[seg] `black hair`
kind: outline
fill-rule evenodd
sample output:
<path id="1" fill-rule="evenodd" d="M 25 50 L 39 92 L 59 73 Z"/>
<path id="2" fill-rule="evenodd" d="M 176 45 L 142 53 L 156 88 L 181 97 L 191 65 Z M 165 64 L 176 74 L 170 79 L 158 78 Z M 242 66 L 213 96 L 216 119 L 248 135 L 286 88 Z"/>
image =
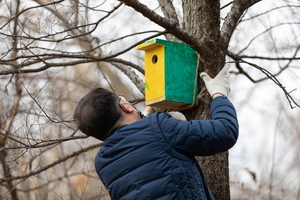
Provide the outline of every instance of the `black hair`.
<path id="1" fill-rule="evenodd" d="M 112 131 L 111 129 L 120 118 L 121 114 L 120 109 L 118 105 L 118 96 L 112 92 L 106 89 L 102 88 L 95 88 L 80 100 L 75 110 L 74 115 L 74 120 L 77 122 L 79 130 L 80 130 L 87 135 L 91 136 L 103 141 L 109 136 L 108 134 Z"/>

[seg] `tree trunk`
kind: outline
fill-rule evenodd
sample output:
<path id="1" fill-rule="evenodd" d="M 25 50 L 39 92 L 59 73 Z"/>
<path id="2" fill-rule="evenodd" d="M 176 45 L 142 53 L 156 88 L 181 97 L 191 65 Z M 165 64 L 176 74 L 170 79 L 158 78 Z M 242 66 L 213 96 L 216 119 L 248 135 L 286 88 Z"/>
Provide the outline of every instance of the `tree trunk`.
<path id="1" fill-rule="evenodd" d="M 200 54 L 199 56 L 199 72 L 206 71 L 210 76 L 214 77 L 224 65 L 225 61 L 225 54 L 221 44 L 220 35 L 220 1 L 202 0 L 203 1 L 185 0 L 183 2 L 183 13 L 184 29 L 198 39 L 205 42 L 206 47 L 211 49 L 212 54 L 206 62 L 202 62 Z M 229 178 L 228 151 L 214 156 L 206 157 L 197 157 L 197 160 L 202 168 L 209 187 L 216 199 L 221 200 L 230 200 Z M 188 120 L 195 119 L 200 119 L 205 120 L 210 119 L 210 110 L 209 106 L 211 102 L 211 96 L 206 92 L 204 93 L 199 96 L 199 103 L 197 107 L 191 110 L 184 111 L 184 113 Z M 199 78 L 199 91 L 205 91 L 205 86 L 202 80 Z"/>

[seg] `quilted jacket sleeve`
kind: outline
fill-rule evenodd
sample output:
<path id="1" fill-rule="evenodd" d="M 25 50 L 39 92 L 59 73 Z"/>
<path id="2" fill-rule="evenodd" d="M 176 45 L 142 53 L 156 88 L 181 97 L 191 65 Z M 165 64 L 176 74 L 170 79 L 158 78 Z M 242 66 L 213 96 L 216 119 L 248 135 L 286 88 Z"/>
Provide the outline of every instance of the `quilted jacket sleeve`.
<path id="1" fill-rule="evenodd" d="M 204 156 L 213 155 L 225 151 L 229 149 L 236 143 L 238 136 L 238 124 L 236 112 L 234 107 L 227 97 L 217 97 L 212 101 L 211 108 L 211 116 L 212 120 L 200 120 L 184 121 L 175 119 L 167 115 L 158 115 L 158 122 L 162 133 L 165 138 L 166 142 L 174 149 L 182 153 L 191 155 Z"/>

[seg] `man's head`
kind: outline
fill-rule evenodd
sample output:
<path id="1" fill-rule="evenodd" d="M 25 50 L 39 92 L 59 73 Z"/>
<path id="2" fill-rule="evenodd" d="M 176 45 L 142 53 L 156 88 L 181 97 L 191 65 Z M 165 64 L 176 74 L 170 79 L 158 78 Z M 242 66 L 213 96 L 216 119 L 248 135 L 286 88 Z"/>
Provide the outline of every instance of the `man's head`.
<path id="1" fill-rule="evenodd" d="M 74 115 L 74 120 L 78 123 L 78 127 L 81 131 L 87 135 L 92 136 L 98 139 L 103 140 L 108 137 L 112 130 L 114 126 L 121 117 L 121 109 L 119 105 L 119 97 L 115 94 L 110 91 L 103 88 L 96 88 L 89 93 L 81 99 L 76 108 Z"/>

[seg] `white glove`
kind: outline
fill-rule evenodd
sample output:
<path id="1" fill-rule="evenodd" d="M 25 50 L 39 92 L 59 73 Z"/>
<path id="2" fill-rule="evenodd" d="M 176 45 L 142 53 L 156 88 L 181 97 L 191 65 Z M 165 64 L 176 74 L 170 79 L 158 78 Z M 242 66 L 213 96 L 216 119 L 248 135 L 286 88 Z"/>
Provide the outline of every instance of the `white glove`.
<path id="1" fill-rule="evenodd" d="M 226 96 L 228 96 L 228 95 L 230 91 L 230 85 L 229 80 L 230 76 L 229 71 L 230 65 L 228 64 L 226 64 L 223 68 L 217 75 L 216 77 L 212 79 L 206 72 L 202 72 L 200 75 L 200 76 L 203 80 L 205 83 L 207 89 L 211 96 L 212 96 L 217 93 L 220 93 Z"/>
<path id="2" fill-rule="evenodd" d="M 147 116 L 156 112 L 164 112 L 167 110 L 164 108 L 160 108 L 156 107 L 146 106 L 146 108 L 145 108 L 143 113 L 145 117 L 146 116 Z"/>

